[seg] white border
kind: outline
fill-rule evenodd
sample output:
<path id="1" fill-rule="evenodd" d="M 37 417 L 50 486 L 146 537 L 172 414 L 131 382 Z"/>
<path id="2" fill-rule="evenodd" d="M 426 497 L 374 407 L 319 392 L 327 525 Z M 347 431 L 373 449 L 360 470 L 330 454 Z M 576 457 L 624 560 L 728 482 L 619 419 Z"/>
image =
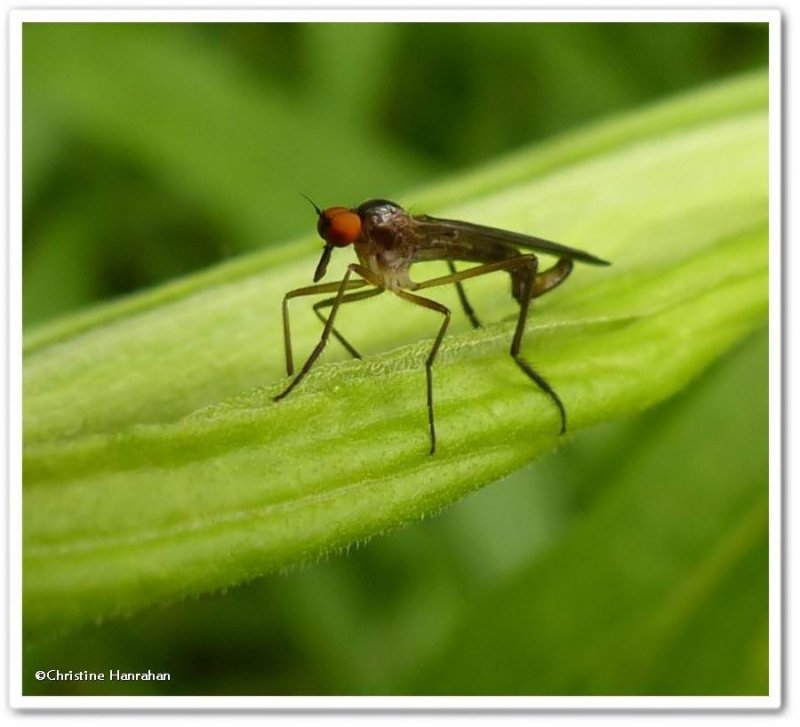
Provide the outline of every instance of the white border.
<path id="1" fill-rule="evenodd" d="M 8 137 L 6 143 L 7 154 L 8 226 L 8 333 L 9 337 L 8 430 L 9 479 L 8 498 L 9 587 L 8 594 L 8 644 L 9 701 L 14 706 L 23 706 L 17 699 L 22 693 L 22 587 L 21 582 L 22 538 L 21 528 L 22 518 L 22 319 L 21 307 L 22 295 L 22 167 L 21 163 L 22 143 L 22 110 L 21 25 L 10 16 L 8 27 Z"/>
<path id="2" fill-rule="evenodd" d="M 421 7 L 410 9 L 396 6 L 386 8 L 364 7 L 333 8 L 329 7 L 278 7 L 270 9 L 244 9 L 162 10 L 150 8 L 134 9 L 95 8 L 66 10 L 52 9 L 23 9 L 9 11 L 10 27 L 21 22 L 154 22 L 168 23 L 191 22 L 197 23 L 250 22 L 423 22 L 458 23 L 491 22 L 573 22 L 590 23 L 613 22 L 730 22 L 735 23 L 780 22 L 780 12 L 776 10 L 742 9 L 725 10 L 701 9 L 650 10 L 632 9 L 560 9 L 508 8 L 492 9 L 485 6 L 460 7 L 455 15 L 453 7 Z"/>
<path id="3" fill-rule="evenodd" d="M 782 55 L 780 14 L 777 19 L 770 23 L 769 34 L 769 243 L 769 446 L 769 636 L 770 662 L 769 692 L 781 703 L 783 670 L 782 587 L 783 558 L 782 547 L 782 484 L 783 440 L 782 363 L 783 359 L 782 338 L 782 215 L 783 190 L 782 181 Z"/>
<path id="4" fill-rule="evenodd" d="M 37 710 L 152 709 L 165 710 L 214 709 L 233 710 L 280 709 L 311 711 L 344 709 L 505 710 L 535 709 L 540 710 L 771 710 L 781 706 L 782 667 L 781 542 L 781 423 L 782 325 L 781 294 L 781 138 L 782 122 L 781 13 L 776 10 L 639 10 L 557 9 L 553 10 L 465 8 L 461 2 L 455 16 L 453 8 L 283 8 L 248 10 L 172 10 L 140 9 L 12 10 L 8 17 L 8 105 L 9 305 L 9 472 L 10 478 L 9 499 L 9 703 L 14 709 Z M 21 321 L 21 187 L 21 121 L 22 117 L 21 44 L 22 22 L 411 22 L 423 20 L 427 22 L 665 22 L 769 22 L 770 52 L 770 519 L 770 674 L 769 697 L 274 697 L 47 697 L 22 695 L 21 606 L 21 466 L 22 426 L 13 426 L 22 422 Z"/>

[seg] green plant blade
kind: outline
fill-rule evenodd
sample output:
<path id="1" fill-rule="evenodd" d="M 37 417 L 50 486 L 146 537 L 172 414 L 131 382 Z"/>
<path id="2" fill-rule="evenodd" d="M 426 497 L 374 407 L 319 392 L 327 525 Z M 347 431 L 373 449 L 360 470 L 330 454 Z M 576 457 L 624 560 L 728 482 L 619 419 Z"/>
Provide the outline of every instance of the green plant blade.
<path id="1" fill-rule="evenodd" d="M 279 302 L 283 291 L 307 283 L 317 254 L 301 246 L 263 257 L 243 277 L 241 263 L 182 285 L 180 294 L 156 292 L 90 326 L 64 329 L 31 349 L 25 364 L 24 598 L 26 632 L 33 636 L 240 582 L 375 535 L 433 511 L 558 445 L 558 418 L 551 402 L 516 369 L 507 354 L 513 324 L 506 319 L 477 332 L 455 332 L 446 342 L 434 371 L 439 452 L 428 457 L 423 364 L 431 341 L 405 345 L 362 361 L 319 366 L 294 394 L 276 405 L 270 399 L 283 387 Z M 718 93 L 709 90 L 709 122 L 700 123 L 703 95 L 696 98 L 690 123 L 642 134 L 526 178 L 515 167 L 470 201 L 441 210 L 448 215 L 541 234 L 613 260 L 612 268 L 580 267 L 564 287 L 537 302 L 528 324 L 524 353 L 554 385 L 567 405 L 570 430 L 635 413 L 679 390 L 724 351 L 763 322 L 767 307 L 767 118 L 765 106 L 752 108 L 753 79 L 745 79 L 739 88 L 748 101 L 719 114 Z M 402 302 L 385 295 L 357 310 L 343 310 L 341 327 L 366 354 L 433 334 L 437 321 L 426 311 L 407 310 Z M 506 278 L 470 285 L 470 299 L 486 321 L 513 315 Z M 298 304 L 294 326 L 298 358 L 308 351 L 319 333 L 318 321 Z"/>

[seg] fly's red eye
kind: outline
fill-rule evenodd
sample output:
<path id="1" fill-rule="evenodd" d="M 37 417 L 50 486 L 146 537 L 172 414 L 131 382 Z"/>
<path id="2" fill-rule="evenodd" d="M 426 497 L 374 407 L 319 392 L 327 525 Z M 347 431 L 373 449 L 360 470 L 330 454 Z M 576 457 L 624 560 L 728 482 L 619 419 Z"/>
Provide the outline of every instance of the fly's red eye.
<path id="1" fill-rule="evenodd" d="M 358 214 L 347 208 L 341 207 L 332 207 L 323 211 L 319 218 L 318 225 L 318 231 L 320 235 L 327 243 L 336 247 L 344 247 L 356 241 L 361 236 L 361 220 Z"/>

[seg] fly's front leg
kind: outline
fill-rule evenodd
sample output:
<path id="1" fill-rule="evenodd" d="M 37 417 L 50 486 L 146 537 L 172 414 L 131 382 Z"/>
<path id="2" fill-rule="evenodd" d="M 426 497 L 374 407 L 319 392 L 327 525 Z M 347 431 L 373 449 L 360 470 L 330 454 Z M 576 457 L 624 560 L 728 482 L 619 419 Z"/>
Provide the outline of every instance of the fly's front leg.
<path id="1" fill-rule="evenodd" d="M 402 290 L 396 290 L 396 294 L 400 297 L 415 304 L 441 313 L 444 318 L 426 363 L 427 399 L 429 425 L 431 446 L 429 454 L 434 455 L 436 448 L 436 441 L 432 379 L 432 366 L 449 324 L 451 315 L 451 311 L 445 306 L 433 300 L 412 294 Z"/>
<path id="2" fill-rule="evenodd" d="M 350 293 L 346 294 L 341 300 L 341 304 L 363 300 L 379 295 L 384 292 L 384 288 L 375 288 L 369 290 Z M 313 311 L 325 327 L 328 319 L 321 311 L 322 308 L 330 307 L 336 302 L 336 297 L 315 303 L 313 307 Z M 361 359 L 359 352 L 333 327 L 331 331 L 333 335 L 354 358 Z"/>
<path id="3" fill-rule="evenodd" d="M 337 294 L 332 304 L 332 309 L 324 328 L 320 340 L 299 372 L 285 389 L 272 400 L 278 401 L 285 397 L 300 383 L 324 349 L 333 328 L 334 320 L 348 288 L 361 287 L 367 284 L 378 285 L 379 281 L 369 270 L 358 264 L 350 264 L 345 275 L 339 283 L 325 284 L 290 292 L 284 300 L 284 328 L 286 336 L 287 366 L 291 355 L 291 350 L 288 335 L 288 317 L 286 303 L 286 299 L 295 295 L 309 295 L 321 292 L 330 292 L 337 289 Z M 354 272 L 362 276 L 365 280 L 351 281 L 350 277 Z"/>
<path id="4" fill-rule="evenodd" d="M 316 295 L 337 292 L 344 281 L 321 284 L 295 289 L 285 294 L 282 303 L 282 313 L 284 337 L 285 356 L 287 375 L 292 376 L 294 372 L 288 304 L 289 300 L 296 297 Z M 368 283 L 362 280 L 353 280 L 346 283 L 347 287 L 351 289 L 362 287 Z"/>

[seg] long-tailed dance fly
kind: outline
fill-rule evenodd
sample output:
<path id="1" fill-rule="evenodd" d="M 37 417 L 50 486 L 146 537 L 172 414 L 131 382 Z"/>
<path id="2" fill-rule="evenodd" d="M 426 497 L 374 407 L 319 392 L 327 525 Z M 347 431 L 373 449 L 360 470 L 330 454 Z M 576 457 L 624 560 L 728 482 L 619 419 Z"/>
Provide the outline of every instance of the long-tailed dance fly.
<path id="1" fill-rule="evenodd" d="M 421 290 L 449 284 L 455 284 L 460 303 L 474 328 L 481 325 L 465 294 L 461 281 L 499 271 L 510 273 L 512 294 L 520 306 L 509 354 L 522 371 L 553 401 L 559 412 L 561 435 L 566 431 L 566 410 L 560 398 L 549 382 L 525 360 L 520 353 L 530 301 L 560 286 L 571 272 L 575 261 L 595 265 L 611 264 L 589 253 L 540 238 L 468 222 L 411 214 L 395 203 L 384 199 L 371 199 L 354 208 L 334 207 L 321 209 L 308 197 L 318 216 L 317 230 L 325 244 L 313 278 L 315 284 L 324 277 L 334 248 L 354 245 L 358 261 L 349 265 L 343 278 L 337 282 L 318 284 L 289 291 L 284 297 L 282 307 L 287 375 L 294 376 L 289 384 L 274 400 L 282 400 L 299 384 L 312 367 L 332 334 L 356 359 L 362 357 L 333 325 L 340 305 L 370 298 L 388 291 L 413 304 L 427 308 L 441 315 L 442 321 L 426 362 L 430 455 L 436 451 L 436 439 L 432 376 L 432 367 L 450 321 L 451 310 L 443 304 L 416 293 Z M 288 301 L 298 296 L 335 294 L 314 304 L 313 310 L 324 326 L 320 340 L 300 370 L 295 375 L 290 335 Z M 413 263 L 446 260 L 450 274 L 420 282 L 413 282 L 408 274 Z M 554 256 L 559 259 L 552 267 L 539 272 L 537 255 L 532 252 L 520 252 L 520 248 Z M 456 271 L 455 261 L 479 264 L 467 269 Z M 321 310 L 331 308 L 327 316 Z"/>

